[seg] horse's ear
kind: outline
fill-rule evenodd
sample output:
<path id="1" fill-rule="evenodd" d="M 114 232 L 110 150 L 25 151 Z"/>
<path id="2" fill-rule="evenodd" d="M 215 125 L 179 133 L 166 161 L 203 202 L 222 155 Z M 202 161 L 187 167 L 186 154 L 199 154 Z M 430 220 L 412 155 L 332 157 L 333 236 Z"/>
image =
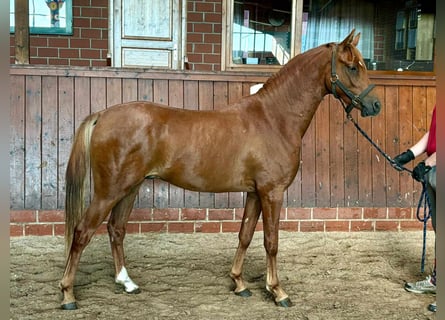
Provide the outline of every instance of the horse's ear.
<path id="1" fill-rule="evenodd" d="M 343 40 L 341 44 L 342 46 L 346 46 L 350 44 L 355 43 L 354 32 L 355 34 L 355 28 L 354 28 L 347 37 Z M 358 34 L 357 43 L 358 43 L 359 36 Z"/>
<path id="2" fill-rule="evenodd" d="M 354 38 L 352 42 L 352 44 L 356 47 L 358 44 L 360 37 L 361 33 L 358 33 Z"/>

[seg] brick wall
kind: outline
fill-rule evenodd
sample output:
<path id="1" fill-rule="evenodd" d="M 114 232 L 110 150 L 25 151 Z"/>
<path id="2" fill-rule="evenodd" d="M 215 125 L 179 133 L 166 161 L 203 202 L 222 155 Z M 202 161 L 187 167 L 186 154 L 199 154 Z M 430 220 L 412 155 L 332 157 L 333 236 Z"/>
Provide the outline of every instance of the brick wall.
<path id="1" fill-rule="evenodd" d="M 91 67 L 107 65 L 108 41 L 108 0 L 73 0 L 73 35 L 30 35 L 30 64 L 82 66 Z M 186 48 L 190 70 L 203 71 L 220 71 L 221 65 L 222 0 L 191 0 L 186 2 L 188 10 L 187 19 L 187 44 Z M 10 63 L 14 64 L 15 51 L 14 47 L 15 41 L 13 33 L 10 37 Z"/>
<path id="2" fill-rule="evenodd" d="M 188 1 L 187 28 L 187 52 L 188 62 L 191 70 L 204 71 L 217 71 L 221 70 L 221 56 L 222 12 L 222 0 L 216 0 L 206 1 L 200 0 L 193 0 Z"/>
<path id="3" fill-rule="evenodd" d="M 106 66 L 106 60 L 108 49 L 108 0 L 73 0 L 73 35 L 30 35 L 30 64 L 57 65 L 84 66 L 92 67 L 95 66 Z M 14 47 L 15 41 L 13 33 L 10 37 L 10 63 L 14 63 L 15 51 Z"/>
<path id="4" fill-rule="evenodd" d="M 354 207 L 350 208 L 283 208 L 281 212 L 280 230 L 303 232 L 335 232 L 340 231 L 347 232 L 370 231 L 403 231 L 422 230 L 423 224 L 416 219 L 416 208 L 365 208 Z M 228 209 L 211 209 L 175 208 L 173 209 L 134 209 L 130 217 L 127 227 L 127 233 L 163 232 L 168 233 L 208 233 L 239 232 L 243 212 L 242 208 Z M 57 210 L 46 211 L 42 210 L 11 211 L 10 222 L 10 236 L 47 235 L 64 235 L 64 212 Z M 97 233 L 107 233 L 106 222 L 97 231 Z M 256 230 L 262 230 L 261 217 Z M 432 230 L 430 222 L 427 229 Z"/>

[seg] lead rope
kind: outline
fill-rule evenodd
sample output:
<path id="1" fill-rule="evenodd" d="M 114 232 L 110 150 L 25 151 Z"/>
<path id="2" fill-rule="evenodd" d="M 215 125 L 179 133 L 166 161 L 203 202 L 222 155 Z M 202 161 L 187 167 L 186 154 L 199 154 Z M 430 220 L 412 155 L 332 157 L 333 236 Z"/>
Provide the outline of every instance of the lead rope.
<path id="1" fill-rule="evenodd" d="M 421 269 L 421 273 L 423 273 L 425 264 L 426 248 L 426 238 L 427 222 L 431 215 L 431 205 L 429 197 L 427 193 L 427 186 L 425 181 L 423 179 L 422 184 L 422 192 L 418 203 L 416 215 L 418 220 L 423 223 L 423 244 L 422 248 Z M 399 166 L 395 161 L 378 146 L 366 133 L 358 124 L 348 111 L 349 108 L 345 106 L 344 102 L 340 99 L 338 99 L 341 103 L 347 114 L 347 118 L 353 123 L 356 128 L 378 151 L 393 167 L 397 167 L 402 170 L 406 171 L 412 175 L 412 171 L 403 166 Z M 423 218 L 420 217 L 420 209 L 423 204 L 424 214 Z"/>

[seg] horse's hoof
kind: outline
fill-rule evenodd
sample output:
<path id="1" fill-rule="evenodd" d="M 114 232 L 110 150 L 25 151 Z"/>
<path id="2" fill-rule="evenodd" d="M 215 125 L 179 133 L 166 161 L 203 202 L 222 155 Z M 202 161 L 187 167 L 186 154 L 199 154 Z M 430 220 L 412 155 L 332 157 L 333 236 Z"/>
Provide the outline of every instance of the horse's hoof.
<path id="1" fill-rule="evenodd" d="M 235 292 L 235 295 L 243 297 L 248 297 L 252 296 L 252 294 L 250 290 L 249 289 L 245 289 L 239 292 Z"/>
<path id="2" fill-rule="evenodd" d="M 131 294 L 140 294 L 141 292 L 142 291 L 138 288 L 137 288 L 133 290 L 128 292 L 127 290 L 126 293 Z"/>
<path id="3" fill-rule="evenodd" d="M 114 293 L 117 294 L 121 294 L 125 292 L 125 293 L 130 294 L 137 294 L 141 293 L 141 290 L 138 288 L 136 288 L 131 291 L 127 291 L 123 285 L 116 283 L 115 285 L 115 289 Z"/>
<path id="4" fill-rule="evenodd" d="M 290 299 L 288 298 L 286 298 L 282 300 L 275 303 L 278 305 L 278 306 L 288 308 L 288 307 L 292 307 L 292 303 Z"/>
<path id="5" fill-rule="evenodd" d="M 63 310 L 75 310 L 77 309 L 77 305 L 76 302 L 72 302 L 70 303 L 62 304 L 61 307 Z"/>

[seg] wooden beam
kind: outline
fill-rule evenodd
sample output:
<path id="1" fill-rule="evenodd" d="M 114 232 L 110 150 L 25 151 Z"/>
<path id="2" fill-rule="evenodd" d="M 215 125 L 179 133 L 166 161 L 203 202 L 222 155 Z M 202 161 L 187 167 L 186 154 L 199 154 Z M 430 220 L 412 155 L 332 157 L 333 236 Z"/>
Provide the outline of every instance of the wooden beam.
<path id="1" fill-rule="evenodd" d="M 29 64 L 29 4 L 28 0 L 15 0 L 15 64 Z"/>

